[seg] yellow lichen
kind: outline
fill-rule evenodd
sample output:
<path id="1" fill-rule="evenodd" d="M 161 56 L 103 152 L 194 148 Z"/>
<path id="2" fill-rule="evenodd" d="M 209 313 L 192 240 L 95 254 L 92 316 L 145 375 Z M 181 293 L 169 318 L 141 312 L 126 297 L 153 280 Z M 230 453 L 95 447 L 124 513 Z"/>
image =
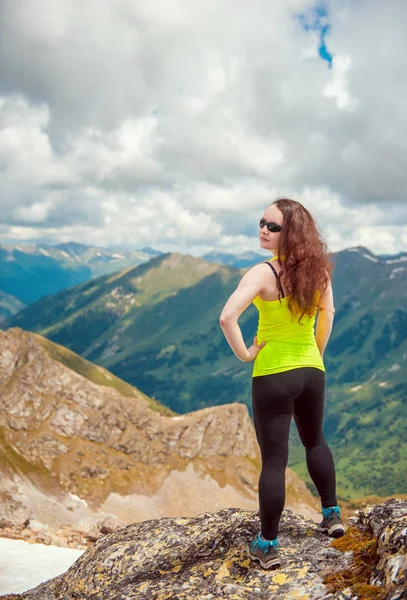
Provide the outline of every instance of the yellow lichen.
<path id="1" fill-rule="evenodd" d="M 303 594 L 301 590 L 296 589 L 291 591 L 290 591 L 288 597 L 287 595 L 287 600 L 310 600 L 310 597 L 308 593 Z"/>
<path id="2" fill-rule="evenodd" d="M 191 521 L 188 519 L 180 517 L 180 518 L 173 519 L 175 523 L 181 525 L 187 524 Z"/>
<path id="3" fill-rule="evenodd" d="M 230 576 L 229 566 L 230 562 L 222 562 L 215 576 L 216 581 L 217 580 L 222 579 L 226 577 Z"/>
<path id="4" fill-rule="evenodd" d="M 273 577 L 273 582 L 278 584 L 281 585 L 287 582 L 288 579 L 286 574 L 282 573 L 279 573 Z"/>
<path id="5" fill-rule="evenodd" d="M 175 566 L 170 570 L 173 572 L 179 572 L 181 570 L 182 566 L 183 565 L 179 564 Z"/>
<path id="6" fill-rule="evenodd" d="M 308 566 L 306 565 L 299 569 L 298 574 L 298 578 L 301 578 L 305 576 L 305 575 L 308 571 Z"/>

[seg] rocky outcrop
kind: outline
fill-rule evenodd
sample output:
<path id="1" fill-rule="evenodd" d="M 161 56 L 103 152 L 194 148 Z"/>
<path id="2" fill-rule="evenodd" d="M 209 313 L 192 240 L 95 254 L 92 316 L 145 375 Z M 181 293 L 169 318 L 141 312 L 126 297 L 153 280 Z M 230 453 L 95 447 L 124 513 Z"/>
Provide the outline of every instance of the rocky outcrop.
<path id="1" fill-rule="evenodd" d="M 371 537 L 375 542 L 375 561 L 371 569 L 369 583 L 374 586 L 384 586 L 389 592 L 386 597 L 392 600 L 397 600 L 401 598 L 407 598 L 407 501 L 391 500 L 381 505 L 364 507 L 358 511 L 356 516 L 349 519 L 351 525 Z"/>
<path id="2" fill-rule="evenodd" d="M 248 545 L 259 529 L 258 513 L 239 509 L 225 509 L 215 513 L 204 513 L 192 518 L 166 518 L 129 525 L 101 538 L 79 557 L 67 572 L 21 595 L 7 596 L 16 600 L 66 600 L 71 599 L 136 600 L 191 600 L 195 598 L 202 600 L 243 600 L 247 599 L 278 600 L 360 600 L 373 597 L 385 600 L 402 600 L 407 580 L 406 553 L 407 501 L 392 499 L 381 505 L 364 507 L 351 519 L 345 537 L 333 541 L 320 531 L 317 524 L 288 510 L 284 510 L 280 523 L 279 538 L 282 566 L 277 570 L 265 571 L 248 557 Z M 362 556 L 364 568 L 360 571 L 359 564 Z"/>
<path id="3" fill-rule="evenodd" d="M 81 511 L 77 509 L 75 498 L 63 498 L 63 505 L 58 506 L 54 498 L 45 498 L 39 509 L 32 504 L 29 496 L 25 504 L 16 500 L 9 492 L 0 492 L 0 538 L 6 538 L 17 539 L 49 545 L 67 547 L 84 550 L 105 534 L 113 531 L 125 525 L 121 520 L 114 516 L 100 512 L 93 513 L 83 506 Z M 62 523 L 57 522 L 52 512 L 47 513 L 47 509 L 57 509 Z M 46 513 L 48 523 L 44 523 L 33 517 L 36 513 L 41 517 Z"/>
<path id="4" fill-rule="evenodd" d="M 260 454 L 252 423 L 245 405 L 236 403 L 208 408 L 184 415 L 172 416 L 164 414 L 136 389 L 121 381 L 127 394 L 116 388 L 98 384 L 66 365 L 79 365 L 83 373 L 99 373 L 97 366 L 40 336 L 15 328 L 0 332 L 0 492 L 4 492 L 0 504 L 0 523 L 6 531 L 4 508 L 8 497 L 30 511 L 23 522 L 33 519 L 55 529 L 64 525 L 72 525 L 98 511 L 104 512 L 102 516 L 115 515 L 125 523 L 166 516 L 191 516 L 207 510 L 215 511 L 230 506 L 249 509 L 258 508 L 257 487 L 260 465 Z M 305 485 L 293 472 L 287 469 L 287 508 L 297 509 L 310 516 L 318 511 L 318 504 Z M 69 494 L 75 495 L 87 509 L 84 514 L 83 506 L 68 499 Z M 114 376 L 104 370 L 105 381 Z"/>

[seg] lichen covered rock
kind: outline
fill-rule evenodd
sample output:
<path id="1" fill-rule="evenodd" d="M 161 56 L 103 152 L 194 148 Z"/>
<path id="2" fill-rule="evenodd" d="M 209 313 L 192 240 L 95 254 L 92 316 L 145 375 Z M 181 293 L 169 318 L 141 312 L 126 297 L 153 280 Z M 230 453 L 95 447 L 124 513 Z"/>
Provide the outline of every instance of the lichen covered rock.
<path id="1" fill-rule="evenodd" d="M 406 581 L 404 566 L 394 570 L 395 563 L 405 566 L 406 549 L 405 540 L 407 513 L 407 501 L 392 499 L 380 505 L 364 507 L 351 519 L 351 526 L 341 540 L 345 543 L 350 530 L 354 530 L 380 536 L 374 568 L 374 581 L 366 582 L 366 586 L 374 595 L 359 594 L 352 585 L 333 591 L 325 583 L 326 574 L 336 572 L 339 582 L 342 571 L 351 570 L 355 558 L 353 550 L 338 550 L 334 546 L 338 540 L 334 541 L 321 531 L 316 523 L 289 510 L 284 510 L 280 524 L 279 539 L 279 551 L 282 561 L 281 569 L 266 571 L 249 559 L 248 546 L 260 527 L 258 512 L 232 508 L 187 518 L 165 518 L 128 525 L 102 537 L 80 556 L 67 572 L 23 594 L 4 597 L 16 600 L 114 600 L 191 600 L 195 598 L 202 600 L 243 600 L 247 599 L 272 600 L 359 600 L 372 597 L 381 600 L 402 600 Z M 350 538 L 347 545 L 353 546 Z"/>
<path id="2" fill-rule="evenodd" d="M 385 503 L 374 506 L 367 506 L 359 510 L 356 516 L 349 519 L 350 524 L 359 527 L 370 528 L 377 540 L 377 553 L 378 559 L 373 566 L 369 584 L 377 586 L 384 586 L 388 591 L 388 598 L 392 600 L 407 598 L 407 502 L 393 499 Z"/>

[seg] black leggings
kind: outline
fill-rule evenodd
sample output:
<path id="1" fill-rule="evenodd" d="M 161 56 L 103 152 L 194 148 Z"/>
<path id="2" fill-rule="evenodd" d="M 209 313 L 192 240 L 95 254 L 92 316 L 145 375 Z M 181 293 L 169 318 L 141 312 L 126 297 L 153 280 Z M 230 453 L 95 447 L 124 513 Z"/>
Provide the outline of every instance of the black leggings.
<path id="1" fill-rule="evenodd" d="M 323 508 L 337 505 L 335 467 L 331 451 L 325 440 L 322 427 L 325 395 L 325 372 L 320 369 L 312 367 L 301 367 L 282 372 L 252 378 L 252 399 L 254 426 L 262 457 L 262 469 L 258 486 L 261 529 L 262 536 L 267 539 L 277 538 L 280 518 L 285 504 L 285 472 L 288 460 L 288 442 L 291 419 L 293 415 L 301 441 L 306 450 L 306 461 L 309 474 L 319 493 Z"/>

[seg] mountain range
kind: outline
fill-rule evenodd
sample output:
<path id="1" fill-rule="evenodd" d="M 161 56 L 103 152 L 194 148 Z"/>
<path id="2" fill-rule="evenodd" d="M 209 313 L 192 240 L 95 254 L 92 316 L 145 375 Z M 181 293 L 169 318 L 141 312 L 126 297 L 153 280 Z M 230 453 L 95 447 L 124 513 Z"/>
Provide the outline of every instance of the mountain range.
<path id="1" fill-rule="evenodd" d="M 147 262 L 153 257 L 164 253 L 149 247 L 138 249 L 97 247 L 75 242 L 67 242 L 54 245 L 46 244 L 0 245 L 0 322 L 18 312 L 26 306 L 46 296 L 102 275 L 110 274 L 121 269 Z M 201 258 L 206 261 L 242 268 L 249 267 L 268 258 L 264 254 L 251 251 L 238 254 L 224 253 L 217 251 L 205 253 Z M 402 252 L 396 255 L 379 255 L 378 259 L 403 259 L 407 254 Z M 364 250 L 372 256 L 369 250 L 358 247 L 353 250 Z"/>
<path id="2" fill-rule="evenodd" d="M 156 256 L 143 264 L 93 279 L 40 300 L 2 323 L 1 328 L 17 327 L 43 335 L 103 367 L 180 414 L 237 401 L 246 405 L 251 416 L 250 387 L 251 364 L 239 362 L 229 348 L 218 323 L 220 311 L 246 269 L 212 262 L 187 255 L 172 253 Z M 332 279 L 336 310 L 333 331 L 324 355 L 327 372 L 327 397 L 324 429 L 335 456 L 338 467 L 338 484 L 342 497 L 348 499 L 372 493 L 383 495 L 406 491 L 405 473 L 407 461 L 404 423 L 406 398 L 407 318 L 406 254 L 391 258 L 377 257 L 364 247 L 346 249 L 332 255 L 335 267 Z M 303 452 L 293 423 L 291 433 L 290 465 L 307 481 Z M 257 310 L 251 305 L 239 320 L 245 340 L 250 344 L 257 329 Z M 315 493 L 313 486 L 308 477 L 308 484 Z"/>
<path id="3" fill-rule="evenodd" d="M 0 321 L 21 310 L 22 305 L 29 305 L 46 296 L 90 280 L 95 277 L 145 262 L 162 253 L 147 247 L 140 250 L 114 250 L 90 246 L 73 242 L 54 245 L 44 244 L 14 246 L 8 245 L 0 245 Z"/>
<path id="4" fill-rule="evenodd" d="M 51 245 L 46 243 L 22 245 L 0 245 L 0 322 L 10 317 L 29 305 L 46 296 L 90 280 L 96 277 L 109 274 L 119 270 L 147 262 L 153 257 L 164 253 L 147 247 L 138 250 L 117 248 L 113 249 L 97 247 L 73 242 Z M 253 265 L 264 257 L 254 252 L 248 252 L 237 256 L 225 253 L 211 252 L 203 256 L 204 260 L 241 267 Z"/>

